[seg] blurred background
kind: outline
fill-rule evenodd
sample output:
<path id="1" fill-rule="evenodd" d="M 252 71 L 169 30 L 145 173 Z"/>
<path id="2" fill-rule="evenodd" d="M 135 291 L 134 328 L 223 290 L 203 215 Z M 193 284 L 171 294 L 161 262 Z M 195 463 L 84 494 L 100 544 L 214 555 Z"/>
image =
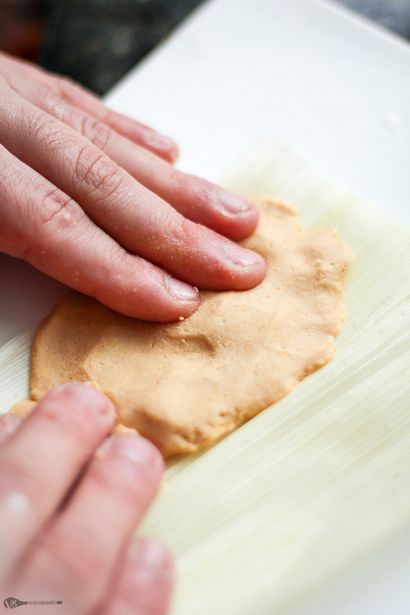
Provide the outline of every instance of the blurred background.
<path id="1" fill-rule="evenodd" d="M 86 86 L 98 94 L 102 95 L 145 56 L 149 51 L 168 35 L 185 16 L 204 0 L 0 0 L 0 49 L 35 62 L 50 70 L 66 75 Z M 410 0 L 334 0 L 359 12 L 410 40 Z"/>

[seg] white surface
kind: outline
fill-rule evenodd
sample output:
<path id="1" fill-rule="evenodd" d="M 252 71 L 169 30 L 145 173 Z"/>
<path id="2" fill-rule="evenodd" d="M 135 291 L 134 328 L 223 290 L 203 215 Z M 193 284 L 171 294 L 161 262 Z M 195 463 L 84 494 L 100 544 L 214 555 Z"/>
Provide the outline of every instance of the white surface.
<path id="1" fill-rule="evenodd" d="M 307 598 L 303 605 L 289 613 L 288 615 L 410 615 L 410 594 L 409 581 L 410 559 L 410 531 L 402 533 L 397 539 L 379 552 L 369 561 L 352 564 L 351 570 L 334 580 L 333 584 L 325 588 L 318 594 Z"/>
<path id="2" fill-rule="evenodd" d="M 331 5 L 307 0 L 216 0 L 202 8 L 120 85 L 108 99 L 113 106 L 178 138 L 182 152 L 179 167 L 216 180 L 262 138 L 275 133 L 296 149 L 324 174 L 339 181 L 360 195 L 389 210 L 403 221 L 410 220 L 410 176 L 408 169 L 410 134 L 410 47 L 395 37 L 374 28 Z M 365 565 L 357 564 L 346 577 L 297 611 L 297 615 L 408 615 L 410 611 L 410 592 L 408 578 L 410 567 L 410 533 Z M 12 259 L 0 256 L 0 345 L 34 323 L 47 312 L 61 288 Z"/>
<path id="3" fill-rule="evenodd" d="M 295 148 L 324 174 L 339 181 L 356 193 L 409 219 L 410 174 L 406 172 L 410 139 L 410 46 L 382 30 L 376 31 L 363 20 L 352 21 L 350 14 L 339 10 L 338 6 L 305 0 L 220 0 L 205 6 L 113 92 L 108 101 L 118 109 L 135 115 L 178 138 L 182 152 L 180 168 L 216 179 L 259 139 L 273 133 Z"/>

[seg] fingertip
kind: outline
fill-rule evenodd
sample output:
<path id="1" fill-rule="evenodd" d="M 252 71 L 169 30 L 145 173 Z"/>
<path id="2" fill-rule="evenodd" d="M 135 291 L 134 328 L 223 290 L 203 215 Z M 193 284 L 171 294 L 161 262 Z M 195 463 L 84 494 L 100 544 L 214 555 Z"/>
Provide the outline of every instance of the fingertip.
<path id="1" fill-rule="evenodd" d="M 224 226 L 224 234 L 232 239 L 237 240 L 242 239 L 250 235 L 256 228 L 259 218 L 259 211 L 255 204 L 248 199 L 226 190 L 218 190 L 215 202 L 215 210 L 220 216 L 220 221 Z"/>
<path id="2" fill-rule="evenodd" d="M 188 318 L 194 314 L 200 306 L 201 300 L 198 294 L 198 300 L 195 302 L 188 303 L 184 305 L 176 306 L 172 311 L 169 319 L 168 317 L 162 322 L 173 322 L 182 321 L 186 318 Z"/>
<path id="3" fill-rule="evenodd" d="M 168 200 L 185 216 L 193 221 L 201 224 L 233 240 L 243 239 L 251 234 L 257 226 L 259 218 L 259 211 L 256 205 L 247 198 L 237 195 L 210 182 L 188 174 L 177 174 L 179 189 L 176 193 L 179 198 L 172 200 L 168 194 Z"/>
<path id="4" fill-rule="evenodd" d="M 235 228 L 235 239 L 238 240 L 243 239 L 251 235 L 256 229 L 258 225 L 260 215 L 257 207 L 252 204 L 252 206 L 249 210 L 238 216 L 236 221 Z"/>
<path id="5" fill-rule="evenodd" d="M 216 210 L 217 218 L 212 225 L 212 228 L 223 235 L 234 241 L 239 241 L 248 237 L 256 230 L 259 219 L 259 211 L 253 204 L 249 209 L 237 214 L 228 214 Z"/>
<path id="6" fill-rule="evenodd" d="M 197 288 L 190 285 L 182 281 L 177 279 L 170 275 L 165 278 L 165 285 L 168 292 L 172 298 L 184 304 L 194 305 L 198 304 L 199 296 L 199 292 Z"/>
<path id="7" fill-rule="evenodd" d="M 143 537 L 131 542 L 127 550 L 125 561 L 125 568 L 127 572 L 129 586 L 133 588 L 140 597 L 142 602 L 146 602 L 145 606 L 150 606 L 152 610 L 146 611 L 160 614 L 167 612 L 171 599 L 173 586 L 175 579 L 175 566 L 173 558 L 168 548 L 158 539 L 150 537 Z"/>
<path id="8" fill-rule="evenodd" d="M 249 290 L 259 285 L 264 279 L 266 275 L 267 268 L 266 261 L 259 255 L 260 257 L 257 263 L 248 269 L 244 271 L 242 276 L 238 281 L 237 290 Z"/>
<path id="9" fill-rule="evenodd" d="M 72 401 L 83 405 L 98 412 L 101 412 L 110 415 L 114 418 L 115 414 L 114 406 L 111 400 L 89 383 L 71 382 L 53 388 L 49 391 L 44 399 L 53 399 L 57 398 L 66 401 Z"/>
<path id="10" fill-rule="evenodd" d="M 171 164 L 175 163 L 179 156 L 179 148 L 177 144 L 170 138 L 166 138 L 169 144 L 164 148 L 157 152 L 163 159 Z"/>
<path id="11" fill-rule="evenodd" d="M 225 240 L 221 245 L 221 254 L 224 255 L 229 265 L 239 268 L 245 272 L 252 271 L 256 269 L 261 269 L 264 263 L 264 260 L 262 256 L 254 250 L 248 249 L 232 241 Z"/>
<path id="12" fill-rule="evenodd" d="M 152 442 L 138 434 L 133 434 L 126 433 L 122 434 L 115 434 L 106 439 L 99 448 L 96 454 L 97 458 L 114 457 L 119 457 L 133 463 L 153 471 L 157 475 L 161 477 L 164 471 L 164 461 L 162 455 Z"/>
<path id="13" fill-rule="evenodd" d="M 162 289 L 154 288 L 149 288 L 142 291 L 135 291 L 131 289 L 127 292 L 116 295 L 114 294 L 107 296 L 103 293 L 94 294 L 95 298 L 103 304 L 115 311 L 126 316 L 150 322 L 167 323 L 180 321 L 192 315 L 199 307 L 201 300 L 200 295 L 198 290 L 195 291 L 196 295 L 194 299 L 190 300 L 179 297 L 174 294 L 170 293 L 165 284 Z M 187 284 L 186 287 L 194 288 Z"/>
<path id="14" fill-rule="evenodd" d="M 128 560 L 131 564 L 136 563 L 142 564 L 146 570 L 154 570 L 157 577 L 161 573 L 162 577 L 165 573 L 168 576 L 172 577 L 174 573 L 174 564 L 173 559 L 169 550 L 159 539 L 148 537 L 144 537 L 133 543 L 129 550 L 128 556 Z"/>
<path id="15" fill-rule="evenodd" d="M 137 317 L 148 322 L 169 323 L 182 321 L 191 316 L 196 312 L 200 305 L 201 301 L 198 294 L 198 300 L 194 302 L 167 302 L 162 305 L 157 305 L 145 311 L 143 315 L 138 315 Z"/>
<path id="16" fill-rule="evenodd" d="M 255 251 L 247 249 L 239 245 L 234 242 L 225 240 L 221 245 L 219 252 L 218 275 L 212 286 L 212 290 L 231 290 L 240 291 L 249 290 L 257 286 L 264 278 L 266 274 L 266 263 L 263 257 Z"/>
<path id="17" fill-rule="evenodd" d="M 140 136 L 140 144 L 168 162 L 172 163 L 175 162 L 179 154 L 179 149 L 174 140 L 151 129 L 146 129 Z"/>
<path id="18" fill-rule="evenodd" d="M 91 435 L 95 437 L 96 432 L 107 433 L 114 425 L 116 413 L 113 403 L 105 395 L 89 384 L 77 382 L 72 382 L 51 388 L 38 403 L 28 417 L 28 422 L 41 420 L 46 422 L 50 425 L 58 425 L 75 431 L 79 436 L 80 432 L 87 440 Z"/>
<path id="19" fill-rule="evenodd" d="M 172 557 L 163 543 L 153 538 L 141 538 L 131 540 L 125 551 L 121 569 L 113 589 L 113 596 L 110 602 L 103 611 L 104 615 L 115 615 L 119 613 L 130 614 L 141 613 L 153 615 L 164 615 L 169 612 L 175 576 L 175 569 Z"/>
<path id="20" fill-rule="evenodd" d="M 180 155 L 180 150 L 178 145 L 174 143 L 174 145 L 171 150 L 170 154 L 171 158 L 171 162 L 173 162 L 173 163 L 177 161 Z"/>
<path id="21" fill-rule="evenodd" d="M 176 303 L 178 302 L 171 303 L 161 306 L 155 306 L 143 315 L 138 317 L 149 322 L 168 323 L 182 321 L 191 316 L 196 312 L 200 305 L 200 297 L 196 302 Z"/>
<path id="22" fill-rule="evenodd" d="M 222 211 L 227 214 L 236 215 L 245 213 L 255 208 L 252 202 L 246 198 L 235 194 L 229 191 L 220 189 L 217 195 L 217 207 Z"/>

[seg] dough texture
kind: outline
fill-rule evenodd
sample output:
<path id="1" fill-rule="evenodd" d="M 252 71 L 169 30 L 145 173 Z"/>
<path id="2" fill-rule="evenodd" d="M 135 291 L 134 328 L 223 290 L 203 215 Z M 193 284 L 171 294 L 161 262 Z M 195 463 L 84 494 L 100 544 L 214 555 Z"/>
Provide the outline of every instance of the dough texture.
<path id="1" fill-rule="evenodd" d="M 302 230 L 293 209 L 283 203 L 265 199 L 258 202 L 261 216 L 256 233 L 241 243 L 263 255 L 268 265 L 267 277 L 259 286 L 249 291 L 233 292 L 204 292 L 201 307 L 187 320 L 170 324 L 147 323 L 116 314 L 92 299 L 78 294 L 71 294 L 63 298 L 37 332 L 33 348 L 30 396 L 34 401 L 43 396 L 50 387 L 72 380 L 92 381 L 115 402 L 121 424 L 134 428 L 157 444 L 164 456 L 195 451 L 213 443 L 242 423 L 284 396 L 304 377 L 325 364 L 334 352 L 333 340 L 339 331 L 343 317 L 342 300 L 343 278 L 349 259 L 349 250 L 333 230 Z"/>

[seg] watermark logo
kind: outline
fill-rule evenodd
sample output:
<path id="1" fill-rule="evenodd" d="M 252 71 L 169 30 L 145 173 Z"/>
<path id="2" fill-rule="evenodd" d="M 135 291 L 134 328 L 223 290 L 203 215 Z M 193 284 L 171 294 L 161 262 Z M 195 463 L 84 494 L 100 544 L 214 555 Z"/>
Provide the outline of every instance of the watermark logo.
<path id="1" fill-rule="evenodd" d="M 13 609 L 22 606 L 45 606 L 60 605 L 64 603 L 60 600 L 51 600 L 43 601 L 39 600 L 31 601 L 26 601 L 18 599 L 14 597 L 7 597 L 3 602 L 4 607 L 7 609 Z"/>

